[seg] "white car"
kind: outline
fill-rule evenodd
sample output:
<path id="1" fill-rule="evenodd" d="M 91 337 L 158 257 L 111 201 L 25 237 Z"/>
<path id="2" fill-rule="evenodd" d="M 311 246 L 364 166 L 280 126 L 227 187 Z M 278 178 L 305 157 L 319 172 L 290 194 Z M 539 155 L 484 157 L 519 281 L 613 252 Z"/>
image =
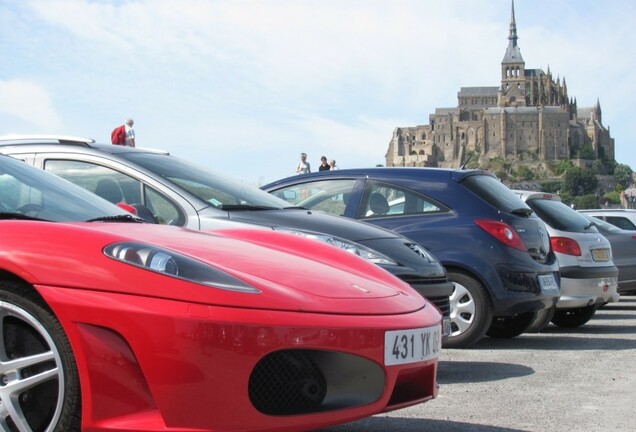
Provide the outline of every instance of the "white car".
<path id="1" fill-rule="evenodd" d="M 632 209 L 587 209 L 583 210 L 578 210 L 581 212 L 605 221 L 624 230 L 636 230 L 636 210 Z"/>
<path id="2" fill-rule="evenodd" d="M 617 302 L 620 296 L 617 292 L 618 282 L 618 269 L 613 263 L 611 246 L 609 242 L 588 219 L 562 202 L 558 195 L 541 192 L 514 190 L 526 203 L 546 224 L 550 237 L 552 249 L 556 254 L 560 269 L 561 279 L 561 295 L 551 320 L 556 325 L 566 327 L 575 327 L 583 325 L 592 318 L 599 307 L 610 302 Z M 545 326 L 549 322 L 546 318 Z"/>

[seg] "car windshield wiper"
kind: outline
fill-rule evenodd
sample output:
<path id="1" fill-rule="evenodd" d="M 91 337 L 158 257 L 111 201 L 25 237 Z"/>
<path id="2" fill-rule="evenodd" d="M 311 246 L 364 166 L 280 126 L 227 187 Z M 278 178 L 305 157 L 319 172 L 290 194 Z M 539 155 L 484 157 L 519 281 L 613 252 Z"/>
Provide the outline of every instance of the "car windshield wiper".
<path id="1" fill-rule="evenodd" d="M 301 206 L 287 206 L 289 207 L 284 207 L 285 210 L 289 209 L 293 209 L 308 210 L 308 208 Z"/>
<path id="2" fill-rule="evenodd" d="M 114 215 L 104 216 L 87 220 L 85 222 L 130 222 L 141 223 L 145 222 L 145 220 L 130 214 L 124 214 L 120 215 Z"/>
<path id="3" fill-rule="evenodd" d="M 259 206 L 244 204 L 224 204 L 219 207 L 218 208 L 222 210 L 275 210 L 280 208 L 269 206 Z"/>
<path id="4" fill-rule="evenodd" d="M 529 208 L 518 208 L 511 211 L 512 214 L 523 216 L 530 216 L 533 212 L 533 210 Z"/>
<path id="5" fill-rule="evenodd" d="M 26 220 L 43 221 L 47 221 L 51 221 L 46 219 L 30 216 L 22 213 L 8 212 L 0 212 L 0 219 L 7 220 Z"/>

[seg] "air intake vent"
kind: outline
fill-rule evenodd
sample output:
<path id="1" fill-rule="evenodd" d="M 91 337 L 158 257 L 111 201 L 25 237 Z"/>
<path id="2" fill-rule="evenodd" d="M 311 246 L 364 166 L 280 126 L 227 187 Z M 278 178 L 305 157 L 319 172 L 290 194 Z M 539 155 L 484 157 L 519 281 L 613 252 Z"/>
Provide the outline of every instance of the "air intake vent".
<path id="1" fill-rule="evenodd" d="M 287 350 L 272 353 L 262 359 L 256 366 L 249 379 L 249 396 L 255 408 L 264 414 L 273 415 L 289 415 L 306 413 L 318 411 L 325 397 L 327 390 L 327 384 L 325 378 L 313 360 L 304 351 Z"/>

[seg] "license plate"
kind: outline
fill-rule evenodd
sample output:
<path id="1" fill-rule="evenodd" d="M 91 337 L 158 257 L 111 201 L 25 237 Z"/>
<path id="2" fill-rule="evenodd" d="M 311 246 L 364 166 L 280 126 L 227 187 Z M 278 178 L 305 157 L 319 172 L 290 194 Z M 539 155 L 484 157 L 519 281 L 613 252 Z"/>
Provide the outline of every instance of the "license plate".
<path id="1" fill-rule="evenodd" d="M 545 293 L 559 292 L 559 287 L 553 274 L 547 274 L 545 275 L 539 275 L 538 278 L 541 290 L 544 294 Z"/>
<path id="2" fill-rule="evenodd" d="M 609 261 L 609 249 L 604 248 L 606 249 L 593 249 L 592 252 L 592 256 L 594 261 L 599 262 L 605 262 Z"/>
<path id="3" fill-rule="evenodd" d="M 436 358 L 440 355 L 442 331 L 441 325 L 437 325 L 433 327 L 416 329 L 389 331 L 385 332 L 385 346 L 384 359 L 385 365 L 392 365 L 405 364 L 419 362 Z"/>
<path id="4" fill-rule="evenodd" d="M 450 336 L 451 332 L 451 322 L 450 317 L 446 317 L 442 318 L 442 335 L 445 336 Z"/>

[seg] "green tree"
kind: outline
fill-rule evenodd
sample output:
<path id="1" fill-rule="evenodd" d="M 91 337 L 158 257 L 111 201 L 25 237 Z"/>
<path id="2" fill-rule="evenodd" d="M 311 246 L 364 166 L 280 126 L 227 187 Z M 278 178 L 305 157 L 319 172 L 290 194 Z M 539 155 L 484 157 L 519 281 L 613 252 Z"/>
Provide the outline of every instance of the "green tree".
<path id="1" fill-rule="evenodd" d="M 591 145 L 587 144 L 589 145 L 584 145 L 578 150 L 577 154 L 578 158 L 591 160 L 592 159 L 596 159 L 597 157 Z"/>
<path id="2" fill-rule="evenodd" d="M 532 180 L 535 178 L 535 174 L 527 167 L 522 165 L 517 169 L 516 173 L 516 177 L 520 180 L 526 180 L 524 181 Z"/>
<path id="3" fill-rule="evenodd" d="M 598 208 L 598 198 L 593 194 L 588 194 L 572 198 L 572 203 L 574 204 L 576 209 L 593 209 Z"/>
<path id="4" fill-rule="evenodd" d="M 573 167 L 565 172 L 563 179 L 563 191 L 572 196 L 580 196 L 594 193 L 598 186 L 598 178 L 594 173 L 588 170 L 584 170 L 579 167 Z"/>
<path id="5" fill-rule="evenodd" d="M 617 182 L 625 189 L 629 188 L 632 182 L 632 175 L 633 171 L 628 165 L 624 164 L 617 164 L 614 170 L 614 176 Z"/>
<path id="6" fill-rule="evenodd" d="M 559 193 L 562 189 L 563 187 L 562 182 L 555 181 L 553 182 L 545 182 L 541 184 L 542 191 L 550 193 Z"/>
<path id="7" fill-rule="evenodd" d="M 551 162 L 549 165 L 550 170 L 557 176 L 561 175 L 569 169 L 573 168 L 573 166 L 574 166 L 570 160 L 561 160 L 557 162 Z"/>

